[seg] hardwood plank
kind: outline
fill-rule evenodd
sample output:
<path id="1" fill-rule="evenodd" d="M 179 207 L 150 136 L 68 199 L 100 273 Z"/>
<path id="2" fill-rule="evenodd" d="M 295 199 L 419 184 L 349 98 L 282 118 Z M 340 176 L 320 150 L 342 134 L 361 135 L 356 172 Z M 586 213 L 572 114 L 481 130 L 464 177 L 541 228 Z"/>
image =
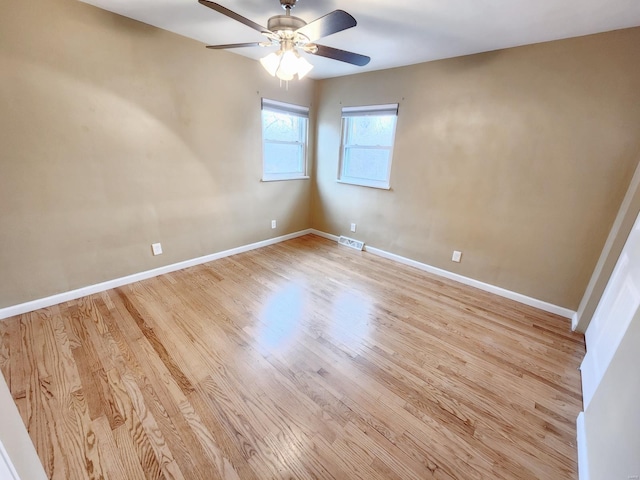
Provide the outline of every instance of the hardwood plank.
<path id="1" fill-rule="evenodd" d="M 217 443 L 213 435 L 205 425 L 193 406 L 186 397 L 180 402 L 179 409 L 181 414 L 192 431 L 194 436 L 199 443 L 208 459 L 209 470 L 208 471 L 208 478 L 219 478 L 225 480 L 240 480 L 240 476 Z"/>
<path id="2" fill-rule="evenodd" d="M 202 424 L 202 428 L 211 435 L 219 451 L 218 455 L 222 459 L 222 463 L 217 463 L 216 467 L 223 472 L 222 478 L 235 478 L 236 475 L 243 480 L 255 480 L 260 478 L 249 464 L 245 452 L 247 447 L 238 432 L 228 432 L 220 422 L 215 418 L 215 407 L 208 396 L 204 391 L 200 390 L 192 393 L 187 397 L 197 415 L 201 418 Z"/>
<path id="3" fill-rule="evenodd" d="M 9 348 L 10 354 L 10 378 L 8 382 L 14 400 L 15 400 L 22 415 L 24 415 L 21 405 L 25 403 L 20 401 L 26 398 L 26 387 L 25 372 L 24 368 L 22 347 L 23 343 L 22 332 L 20 321 L 15 321 L 10 324 L 12 328 L 10 336 L 10 344 Z"/>
<path id="4" fill-rule="evenodd" d="M 133 407 L 132 400 L 116 369 L 108 371 L 109 382 L 113 392 L 114 398 L 118 405 L 118 410 L 123 412 L 124 424 L 113 430 L 114 441 L 121 455 L 121 461 L 124 468 L 135 476 L 140 469 L 148 480 L 164 479 L 165 478 L 146 431 Z"/>
<path id="5" fill-rule="evenodd" d="M 160 429 L 156 420 L 150 411 L 151 407 L 145 400 L 144 396 L 133 375 L 128 372 L 121 376 L 121 381 L 130 399 L 135 413 L 148 439 L 164 477 L 168 479 L 183 479 L 184 477 L 172 454 Z"/>
<path id="6" fill-rule="evenodd" d="M 176 364 L 164 345 L 159 341 L 155 332 L 148 325 L 138 307 L 133 304 L 128 297 L 124 289 L 120 288 L 115 290 L 122 302 L 132 318 L 133 318 L 143 334 L 151 344 L 163 363 L 171 373 L 180 386 L 186 396 L 194 390 L 194 387 L 184 374 Z"/>
<path id="7" fill-rule="evenodd" d="M 43 396 L 40 377 L 38 373 L 38 366 L 40 346 L 39 337 L 37 331 L 40 327 L 39 316 L 35 313 L 25 315 L 26 319 L 21 323 L 23 346 L 25 352 L 23 365 L 25 369 L 26 384 L 25 393 L 26 415 L 23 419 L 46 473 L 52 478 L 54 474 L 61 471 L 60 461 L 63 457 L 53 452 L 56 446 L 52 439 L 56 437 L 53 425 L 49 423 L 50 414 Z M 67 474 L 64 469 L 62 475 Z"/>
<path id="8" fill-rule="evenodd" d="M 125 468 L 125 463 L 123 463 L 123 456 L 119 452 L 108 420 L 104 417 L 99 417 L 91 422 L 93 430 L 98 440 L 97 444 L 104 462 L 105 472 L 105 478 L 118 479 L 144 479 L 144 475 L 141 469 L 133 470 L 129 470 Z M 126 455 L 126 451 L 121 453 Z"/>
<path id="9" fill-rule="evenodd" d="M 114 374 L 110 371 L 106 373 L 104 369 L 100 369 L 94 372 L 93 371 L 94 382 L 98 389 L 98 395 L 102 404 L 102 411 L 106 414 L 102 418 L 106 418 L 107 421 L 111 430 L 114 430 L 125 423 L 125 415 L 117 401 L 115 400 L 110 383 L 110 379 Z"/>
<path id="10" fill-rule="evenodd" d="M 11 372 L 11 339 L 16 337 L 15 328 L 16 323 L 0 322 L 0 372 L 4 377 L 10 389 L 11 389 L 11 381 L 12 377 Z M 10 329 L 14 329 L 13 335 L 10 335 Z"/>
<path id="11" fill-rule="evenodd" d="M 66 391 L 71 392 L 79 390 L 83 387 L 79 374 L 77 365 L 72 352 L 71 345 L 63 318 L 64 314 L 57 305 L 50 307 L 52 314 L 50 323 L 56 347 L 56 357 L 63 372 Z"/>
<path id="12" fill-rule="evenodd" d="M 582 405 L 578 367 L 584 353 L 584 338 L 571 332 L 567 320 L 391 261 L 345 248 L 315 236 L 307 236 L 129 285 L 0 322 L 0 367 L 47 472 L 51 479 L 89 478 L 241 480 L 264 479 L 538 479 L 576 480 L 575 418 Z"/>

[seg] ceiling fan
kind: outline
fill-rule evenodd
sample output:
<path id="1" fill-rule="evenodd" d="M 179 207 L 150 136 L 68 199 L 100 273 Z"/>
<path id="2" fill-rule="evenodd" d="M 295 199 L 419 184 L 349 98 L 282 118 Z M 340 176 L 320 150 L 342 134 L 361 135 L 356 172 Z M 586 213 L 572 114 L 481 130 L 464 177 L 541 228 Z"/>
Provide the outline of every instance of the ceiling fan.
<path id="1" fill-rule="evenodd" d="M 224 49 L 259 46 L 266 47 L 277 46 L 279 50 L 259 60 L 264 68 L 272 75 L 286 81 L 292 80 L 296 75 L 301 80 L 313 67 L 297 50 L 359 66 L 368 65 L 370 57 L 351 52 L 317 44 L 316 40 L 353 27 L 357 25 L 356 20 L 347 12 L 340 10 L 336 10 L 307 24 L 303 19 L 291 15 L 291 9 L 296 6 L 297 0 L 280 0 L 280 4 L 285 11 L 285 15 L 278 15 L 270 17 L 266 28 L 216 3 L 206 0 L 198 0 L 199 3 L 258 31 L 267 37 L 266 41 L 246 43 L 206 46 L 211 49 Z"/>

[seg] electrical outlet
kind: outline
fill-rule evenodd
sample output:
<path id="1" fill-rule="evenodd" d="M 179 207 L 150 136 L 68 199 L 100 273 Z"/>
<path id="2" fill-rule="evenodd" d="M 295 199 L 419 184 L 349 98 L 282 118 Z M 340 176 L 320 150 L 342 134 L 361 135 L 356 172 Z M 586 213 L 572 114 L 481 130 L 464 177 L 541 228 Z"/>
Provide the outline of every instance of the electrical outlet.
<path id="1" fill-rule="evenodd" d="M 151 245 L 152 249 L 152 252 L 154 256 L 160 255 L 163 253 L 161 243 L 155 243 Z"/>
<path id="2" fill-rule="evenodd" d="M 351 223 L 350 227 L 350 231 L 352 232 L 356 232 L 356 223 Z"/>
<path id="3" fill-rule="evenodd" d="M 462 252 L 458 251 L 454 251 L 452 257 L 452 261 L 455 262 L 459 263 L 461 262 L 461 258 Z"/>
<path id="4" fill-rule="evenodd" d="M 276 228 L 277 224 L 276 220 L 272 220 L 271 223 L 271 228 L 274 229 Z"/>

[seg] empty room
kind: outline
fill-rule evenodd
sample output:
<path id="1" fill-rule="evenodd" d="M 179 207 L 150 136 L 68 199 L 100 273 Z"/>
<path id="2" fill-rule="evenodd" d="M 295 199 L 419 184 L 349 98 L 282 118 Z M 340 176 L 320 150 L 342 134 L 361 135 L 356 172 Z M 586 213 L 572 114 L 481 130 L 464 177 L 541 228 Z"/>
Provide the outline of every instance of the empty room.
<path id="1" fill-rule="evenodd" d="M 5 0 L 0 23 L 0 479 L 450 479 L 637 480 L 640 476 L 640 124 L 640 4 L 636 0 L 415 2 L 312 0 Z"/>

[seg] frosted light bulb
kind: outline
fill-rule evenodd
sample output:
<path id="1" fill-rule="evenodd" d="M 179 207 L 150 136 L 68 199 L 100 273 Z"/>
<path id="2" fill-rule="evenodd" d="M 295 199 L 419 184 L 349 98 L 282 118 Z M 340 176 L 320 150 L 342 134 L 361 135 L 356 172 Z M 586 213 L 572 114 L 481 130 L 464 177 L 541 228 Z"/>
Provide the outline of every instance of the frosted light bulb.
<path id="1" fill-rule="evenodd" d="M 303 78 L 313 69 L 313 65 L 310 63 L 304 58 L 300 56 L 298 56 L 298 79 L 302 79 Z"/>
<path id="2" fill-rule="evenodd" d="M 292 78 L 298 71 L 298 58 L 293 50 L 289 50 L 283 53 L 281 62 L 277 73 L 278 77 L 284 80 L 283 76 Z"/>
<path id="3" fill-rule="evenodd" d="M 279 51 L 270 54 L 265 57 L 260 59 L 260 62 L 265 69 L 270 75 L 275 76 L 281 61 L 281 55 L 283 54 Z"/>

